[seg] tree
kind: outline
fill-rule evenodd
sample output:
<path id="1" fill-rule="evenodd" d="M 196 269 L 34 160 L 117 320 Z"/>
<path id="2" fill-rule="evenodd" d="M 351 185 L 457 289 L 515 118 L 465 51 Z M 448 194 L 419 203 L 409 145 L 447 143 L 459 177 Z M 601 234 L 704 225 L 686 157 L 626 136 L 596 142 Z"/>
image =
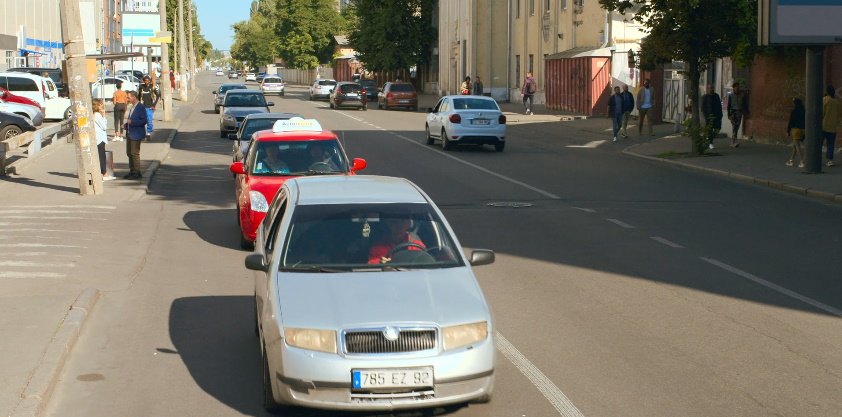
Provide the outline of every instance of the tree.
<path id="1" fill-rule="evenodd" d="M 271 25 L 266 16 L 255 14 L 250 20 L 239 22 L 233 25 L 235 36 L 235 40 L 231 48 L 231 57 L 237 60 L 249 62 L 251 66 L 260 66 L 272 63 L 277 53 L 279 46 L 279 41 L 273 30 Z"/>
<path id="2" fill-rule="evenodd" d="M 366 68 L 373 71 L 406 70 L 413 66 L 427 64 L 430 59 L 430 50 L 433 43 L 437 41 L 437 34 L 432 22 L 433 11 L 437 3 L 433 0 L 354 0 L 351 4 L 358 23 L 355 28 L 349 35 L 349 41 Z"/>
<path id="3" fill-rule="evenodd" d="M 684 74 L 690 82 L 691 118 L 688 130 L 693 142 L 692 153 L 697 155 L 705 152 L 704 129 L 700 127 L 699 102 L 699 82 L 701 74 L 714 59 L 731 56 L 739 62 L 745 62 L 754 50 L 757 22 L 757 2 L 750 0 L 598 0 L 605 10 L 616 10 L 624 14 L 627 10 L 636 10 L 634 20 L 639 22 L 649 31 L 641 46 L 641 64 L 644 69 L 652 69 L 656 64 L 681 60 L 685 65 Z"/>
<path id="4" fill-rule="evenodd" d="M 287 66 L 297 68 L 315 68 L 321 63 L 331 63 L 333 54 L 332 45 L 333 35 L 337 34 L 337 28 L 341 28 L 342 22 L 336 9 L 336 0 L 276 0 L 276 18 L 275 31 L 281 41 L 278 49 L 279 55 Z"/>

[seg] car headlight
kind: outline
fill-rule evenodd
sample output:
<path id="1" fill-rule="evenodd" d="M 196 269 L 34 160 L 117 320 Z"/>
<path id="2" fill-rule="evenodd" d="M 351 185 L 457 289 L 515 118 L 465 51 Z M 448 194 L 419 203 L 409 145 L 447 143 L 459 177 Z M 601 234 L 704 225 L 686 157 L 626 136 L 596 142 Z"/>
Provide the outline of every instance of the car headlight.
<path id="1" fill-rule="evenodd" d="M 232 122 L 236 121 L 236 119 L 233 115 L 229 114 L 224 114 L 223 116 L 223 120 L 228 121 L 232 121 Z"/>
<path id="2" fill-rule="evenodd" d="M 322 352 L 333 353 L 337 353 L 336 332 L 332 330 L 306 329 L 300 328 L 286 328 L 284 334 L 285 341 L 288 345 L 304 349 L 313 350 Z"/>
<path id="3" fill-rule="evenodd" d="M 488 336 L 488 326 L 486 321 L 475 323 L 453 326 L 443 328 L 444 350 L 451 350 L 466 346 L 486 339 Z"/>
<path id="4" fill-rule="evenodd" d="M 257 191 L 249 191 L 249 197 L 251 210 L 255 212 L 261 212 L 263 213 L 268 212 L 269 205 L 265 197 L 261 192 Z"/>

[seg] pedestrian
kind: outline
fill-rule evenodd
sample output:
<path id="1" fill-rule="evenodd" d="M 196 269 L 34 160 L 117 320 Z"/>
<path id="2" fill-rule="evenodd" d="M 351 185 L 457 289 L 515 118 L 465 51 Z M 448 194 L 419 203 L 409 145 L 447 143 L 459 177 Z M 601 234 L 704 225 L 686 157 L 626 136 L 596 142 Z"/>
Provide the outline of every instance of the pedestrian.
<path id="1" fill-rule="evenodd" d="M 106 181 L 115 179 L 114 176 L 108 175 L 106 161 L 106 149 L 108 123 L 105 114 L 105 108 L 104 101 L 100 99 L 94 99 L 92 102 L 92 107 L 94 114 L 94 124 L 97 147 L 99 159 L 100 170 L 102 175 L 102 179 Z"/>
<path id="2" fill-rule="evenodd" d="M 732 132 L 731 147 L 739 147 L 738 136 L 738 131 L 742 123 L 744 117 L 749 114 L 748 99 L 747 94 L 743 92 L 739 83 L 737 82 L 732 84 L 733 92 L 728 96 L 727 105 L 729 119 L 732 125 Z"/>
<path id="3" fill-rule="evenodd" d="M 706 85 L 706 92 L 702 98 L 701 105 L 701 110 L 705 119 L 706 129 L 709 149 L 714 149 L 713 139 L 716 137 L 721 129 L 721 124 L 723 115 L 721 98 L 714 90 L 713 85 Z"/>
<path id="4" fill-rule="evenodd" d="M 523 82 L 521 89 L 521 93 L 523 97 L 523 102 L 525 109 L 525 114 L 531 115 L 534 114 L 532 110 L 533 108 L 533 97 L 537 89 L 537 84 L 533 76 L 532 72 L 527 72 L 526 77 Z"/>
<path id="5" fill-rule="evenodd" d="M 635 105 L 635 100 L 633 95 L 629 92 L 628 85 L 623 84 L 622 89 L 622 93 L 623 105 L 622 132 L 621 134 L 623 138 L 628 138 L 627 132 L 627 128 L 628 122 L 630 118 L 631 113 L 634 109 Z"/>
<path id="6" fill-rule="evenodd" d="M 645 79 L 642 87 L 638 92 L 636 101 L 638 112 L 638 132 L 641 138 L 644 124 L 648 119 L 649 129 L 649 135 L 654 136 L 653 126 L 651 116 L 648 112 L 655 106 L 656 96 L 654 89 L 650 84 L 650 79 Z"/>
<path id="7" fill-rule="evenodd" d="M 789 159 L 786 163 L 786 166 L 794 166 L 794 157 L 798 156 L 799 160 L 798 168 L 804 168 L 804 160 L 801 148 L 801 143 L 805 135 L 805 109 L 803 101 L 799 98 L 793 98 L 793 108 L 791 111 L 787 127 L 787 134 L 790 138 L 792 142 L 792 151 Z"/>
<path id="8" fill-rule="evenodd" d="M 826 148 L 827 167 L 832 167 L 836 164 L 833 162 L 837 126 L 842 116 L 842 108 L 839 104 L 839 100 L 836 97 L 835 88 L 831 85 L 826 86 L 826 94 L 823 100 L 822 135 Z"/>
<path id="9" fill-rule="evenodd" d="M 470 76 L 466 76 L 460 87 L 460 94 L 463 95 L 467 95 L 471 94 L 471 89 L 472 89 Z"/>
<path id="10" fill-rule="evenodd" d="M 482 96 L 484 93 L 484 87 L 482 82 L 480 76 L 476 75 L 476 80 L 474 83 L 474 95 Z"/>
<path id="11" fill-rule="evenodd" d="M 127 136 L 126 145 L 126 150 L 129 161 L 129 173 L 122 178 L 127 179 L 139 179 L 143 177 L 140 170 L 140 151 L 141 143 L 146 136 L 148 119 L 147 108 L 139 101 L 137 92 L 133 91 L 128 91 L 128 102 L 133 106 L 128 118 L 125 128 Z"/>
<path id="12" fill-rule="evenodd" d="M 147 141 L 150 139 L 153 132 L 153 119 L 154 111 L 160 97 L 160 93 L 157 88 L 157 87 L 152 84 L 151 76 L 147 75 L 143 77 L 143 83 L 140 87 L 138 93 L 139 93 L 139 97 L 147 113 L 147 117 L 146 134 L 144 140 Z"/>
<path id="13" fill-rule="evenodd" d="M 624 112 L 623 103 L 623 95 L 619 86 L 614 86 L 614 93 L 609 97 L 608 112 L 609 116 L 612 120 L 613 136 L 613 142 L 618 142 L 618 134 L 620 131 L 622 124 Z"/>
<path id="14" fill-rule="evenodd" d="M 171 70 L 169 72 L 169 77 L 171 86 L 171 90 L 175 90 L 176 88 L 176 83 L 175 72 Z"/>
<path id="15" fill-rule="evenodd" d="M 122 82 L 118 82 L 116 85 L 116 89 L 112 97 L 112 101 L 114 106 L 114 117 L 115 141 L 121 141 L 124 134 L 123 125 L 128 103 L 126 92 L 122 90 Z"/>

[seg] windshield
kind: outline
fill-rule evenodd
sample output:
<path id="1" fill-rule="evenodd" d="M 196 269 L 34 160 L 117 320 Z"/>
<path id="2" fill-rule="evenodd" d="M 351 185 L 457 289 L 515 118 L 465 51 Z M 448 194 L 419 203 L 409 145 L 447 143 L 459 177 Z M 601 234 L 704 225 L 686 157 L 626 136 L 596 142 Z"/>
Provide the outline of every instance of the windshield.
<path id="1" fill-rule="evenodd" d="M 394 92 L 413 92 L 415 91 L 414 87 L 410 84 L 392 84 L 390 90 Z"/>
<path id="2" fill-rule="evenodd" d="M 421 268 L 446 268 L 464 265 L 453 242 L 442 222 L 430 205 L 421 203 L 409 204 L 304 205 L 297 207 L 291 221 L 285 244 L 280 267 L 282 271 L 308 272 L 317 271 L 390 271 Z"/>
<path id="3" fill-rule="evenodd" d="M 224 105 L 226 107 L 266 107 L 266 102 L 262 93 L 254 94 L 249 93 L 247 94 L 226 94 Z"/>
<path id="4" fill-rule="evenodd" d="M 321 80 L 323 81 L 319 81 L 318 84 L 320 86 L 332 86 L 336 85 L 336 81 L 334 80 Z"/>
<path id="5" fill-rule="evenodd" d="M 453 101 L 453 109 L 464 109 L 487 110 L 499 110 L 499 108 L 495 101 L 486 99 L 472 98 L 455 98 Z"/>
<path id="6" fill-rule="evenodd" d="M 237 89 L 243 89 L 248 88 L 244 85 L 223 85 L 219 87 L 219 93 L 224 93 L 228 91 L 228 90 Z"/>
<path id="7" fill-rule="evenodd" d="M 269 118 L 247 119 L 247 121 L 243 127 L 243 131 L 241 136 L 241 140 L 249 140 L 254 133 L 261 130 L 269 130 L 273 128 L 274 123 L 278 120 L 285 120 L 289 118 L 283 117 L 278 118 Z"/>
<path id="8" fill-rule="evenodd" d="M 279 176 L 347 173 L 349 169 L 347 160 L 336 140 L 315 140 L 311 141 L 261 141 L 256 144 L 257 148 L 249 152 L 254 154 L 249 159 L 249 173 L 258 176 Z"/>
<path id="9" fill-rule="evenodd" d="M 341 92 L 344 93 L 359 93 L 362 89 L 361 85 L 355 84 L 345 84 L 340 87 Z"/>

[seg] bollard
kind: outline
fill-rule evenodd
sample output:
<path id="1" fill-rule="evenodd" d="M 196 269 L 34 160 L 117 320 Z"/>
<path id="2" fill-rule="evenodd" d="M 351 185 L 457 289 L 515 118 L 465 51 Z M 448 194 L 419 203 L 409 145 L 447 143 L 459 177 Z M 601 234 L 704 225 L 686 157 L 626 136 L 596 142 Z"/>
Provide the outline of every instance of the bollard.
<path id="1" fill-rule="evenodd" d="M 105 151 L 106 159 L 106 174 L 110 176 L 114 176 L 113 163 L 113 151 L 107 150 Z"/>

